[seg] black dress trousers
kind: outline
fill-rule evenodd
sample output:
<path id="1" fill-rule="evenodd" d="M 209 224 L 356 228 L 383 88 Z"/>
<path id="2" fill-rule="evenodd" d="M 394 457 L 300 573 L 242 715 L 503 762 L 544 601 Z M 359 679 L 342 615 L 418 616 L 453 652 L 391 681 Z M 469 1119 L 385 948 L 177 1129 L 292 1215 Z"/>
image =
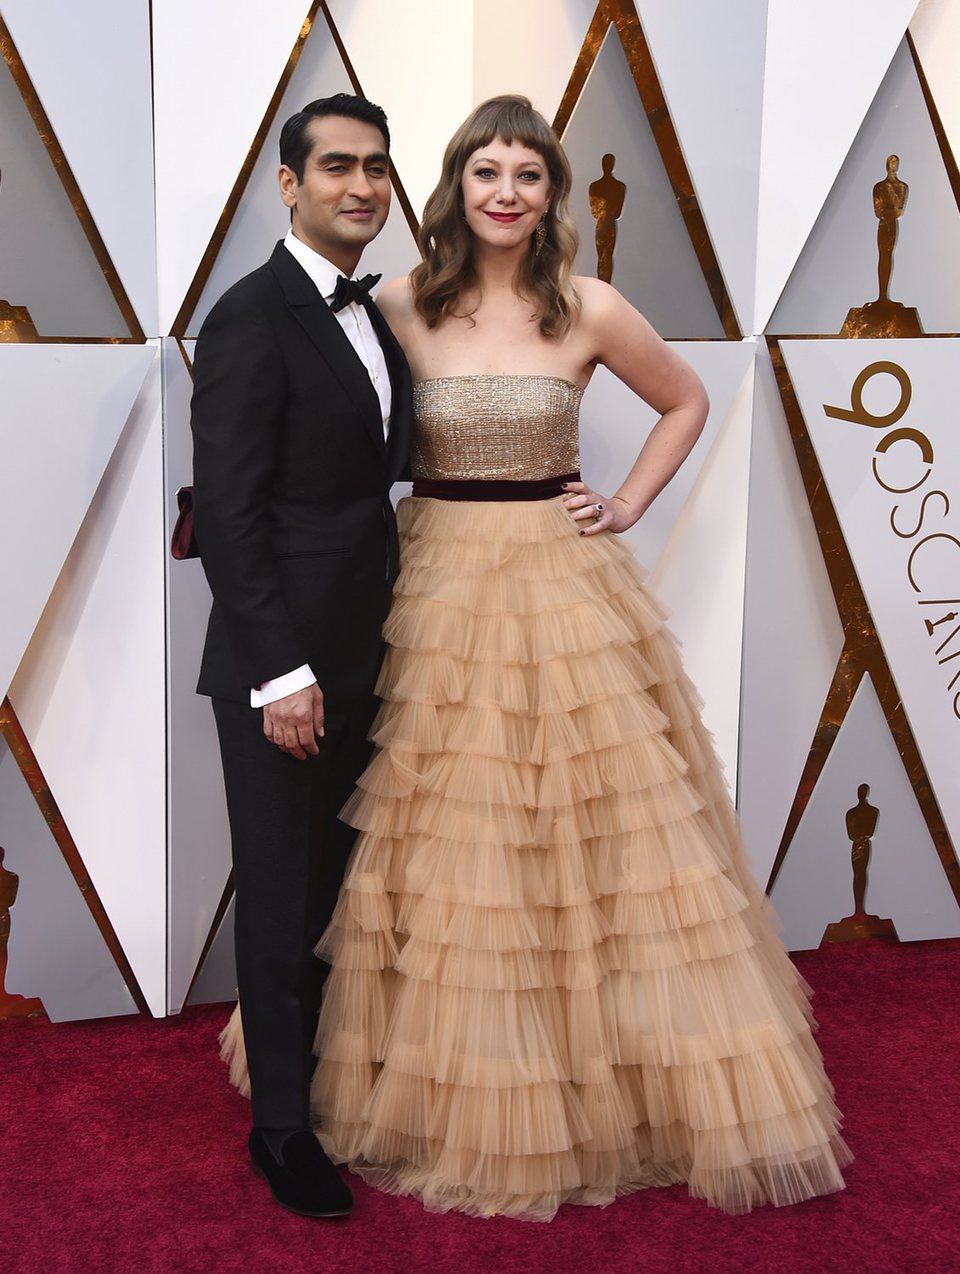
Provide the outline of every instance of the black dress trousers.
<path id="1" fill-rule="evenodd" d="M 225 698 L 212 700 L 219 736 L 231 831 L 236 895 L 235 930 L 238 988 L 252 1090 L 253 1123 L 270 1129 L 306 1127 L 309 1121 L 309 1085 L 314 1063 L 312 1048 L 326 965 L 314 955 L 314 948 L 333 913 L 356 832 L 336 818 L 372 753 L 367 736 L 378 703 L 373 698 L 327 713 L 318 756 L 296 761 L 263 736 L 263 711 Z"/>

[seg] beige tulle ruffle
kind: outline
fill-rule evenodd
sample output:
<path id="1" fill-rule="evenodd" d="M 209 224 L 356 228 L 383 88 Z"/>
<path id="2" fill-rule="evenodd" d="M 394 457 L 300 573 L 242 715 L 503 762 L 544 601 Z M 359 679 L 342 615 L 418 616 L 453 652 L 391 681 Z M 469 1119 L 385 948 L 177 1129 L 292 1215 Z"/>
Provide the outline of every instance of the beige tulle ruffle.
<path id="1" fill-rule="evenodd" d="M 745 867 L 733 811 L 677 649 L 628 549 L 612 535 L 581 538 L 559 501 L 491 505 L 412 499 L 400 505 L 404 565 L 389 619 L 374 756 L 343 816 L 361 831 L 337 910 L 318 951 L 332 964 L 318 1029 L 312 1102 L 322 1142 L 332 1155 L 384 1190 L 416 1195 L 431 1209 L 549 1219 L 563 1202 L 601 1204 L 641 1187 L 686 1181 L 691 1193 L 733 1213 L 767 1201 L 783 1205 L 842 1188 L 840 1169 L 848 1160 L 831 1091 L 811 1035 L 806 989 L 774 936 L 768 904 Z M 223 1036 L 235 1083 L 246 1079 L 237 1018 Z"/>

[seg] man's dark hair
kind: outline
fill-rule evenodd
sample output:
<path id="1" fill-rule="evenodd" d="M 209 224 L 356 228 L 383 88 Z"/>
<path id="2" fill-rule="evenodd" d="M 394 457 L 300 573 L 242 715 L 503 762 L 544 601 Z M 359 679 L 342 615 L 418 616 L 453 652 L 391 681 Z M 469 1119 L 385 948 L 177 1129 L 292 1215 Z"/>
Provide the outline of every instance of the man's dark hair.
<path id="1" fill-rule="evenodd" d="M 298 183 L 303 183 L 306 162 L 313 145 L 309 132 L 309 126 L 312 120 L 331 116 L 355 119 L 373 125 L 383 134 L 385 151 L 389 152 L 390 138 L 386 115 L 382 108 L 363 97 L 340 93 L 329 97 L 317 99 L 309 103 L 285 122 L 281 131 L 279 146 L 281 163 L 291 169 L 295 173 Z"/>

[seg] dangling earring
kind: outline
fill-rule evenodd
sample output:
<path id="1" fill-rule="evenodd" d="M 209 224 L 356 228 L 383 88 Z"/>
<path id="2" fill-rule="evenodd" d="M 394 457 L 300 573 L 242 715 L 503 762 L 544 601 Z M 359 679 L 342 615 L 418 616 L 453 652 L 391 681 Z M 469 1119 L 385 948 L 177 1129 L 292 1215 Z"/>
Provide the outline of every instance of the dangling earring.
<path id="1" fill-rule="evenodd" d="M 535 255 L 539 257 L 545 242 L 547 234 L 546 215 L 546 210 L 535 227 Z"/>

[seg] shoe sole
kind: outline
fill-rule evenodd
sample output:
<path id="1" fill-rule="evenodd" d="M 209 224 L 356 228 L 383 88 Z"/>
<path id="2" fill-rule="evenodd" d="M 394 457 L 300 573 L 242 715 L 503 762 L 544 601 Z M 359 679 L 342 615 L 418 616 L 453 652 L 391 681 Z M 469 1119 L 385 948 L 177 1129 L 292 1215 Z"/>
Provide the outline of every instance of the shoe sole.
<path id="1" fill-rule="evenodd" d="M 251 1166 L 255 1176 L 266 1182 L 272 1198 L 280 1206 L 297 1215 L 312 1219 L 335 1219 L 349 1216 L 353 1207 L 342 1210 L 332 1211 L 308 1211 L 296 1208 L 279 1198 L 273 1190 L 265 1173 L 256 1162 L 251 1159 Z"/>

